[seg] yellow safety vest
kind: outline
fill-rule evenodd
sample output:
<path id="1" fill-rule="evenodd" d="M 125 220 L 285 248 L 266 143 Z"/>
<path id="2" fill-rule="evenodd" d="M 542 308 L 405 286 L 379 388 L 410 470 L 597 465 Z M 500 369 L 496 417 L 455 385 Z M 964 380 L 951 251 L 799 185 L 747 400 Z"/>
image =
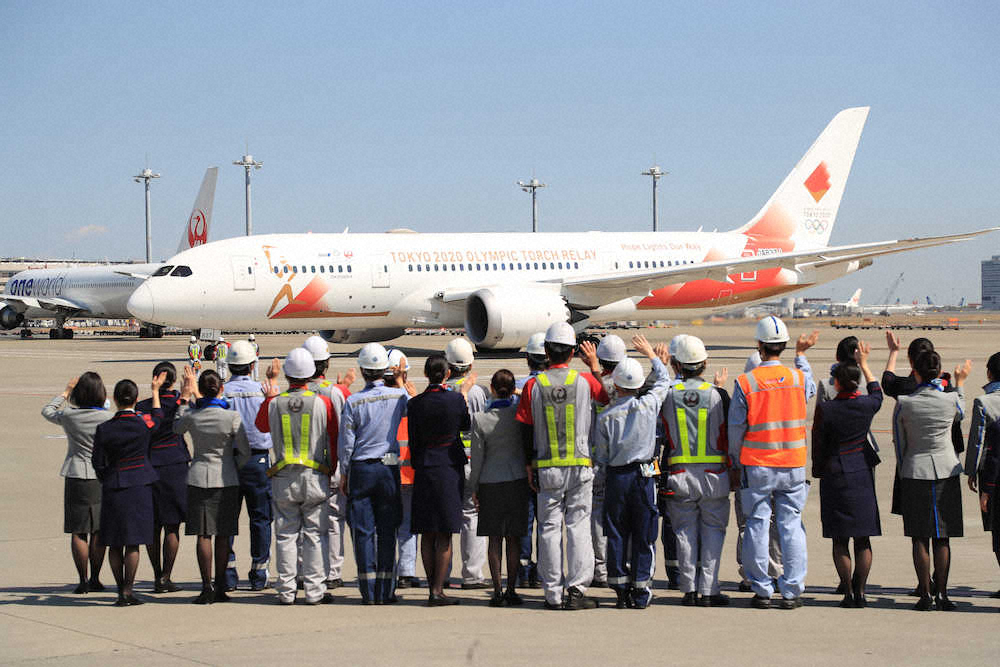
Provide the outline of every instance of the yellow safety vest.
<path id="1" fill-rule="evenodd" d="M 308 455 L 312 413 L 308 411 L 304 411 L 301 416 L 301 422 L 299 438 L 299 453 L 295 454 L 295 444 L 292 432 L 291 415 L 284 413 L 280 415 L 283 443 L 284 447 L 283 456 L 268 472 L 274 474 L 289 465 L 300 465 L 329 474 L 330 469 L 328 465 L 310 459 Z M 313 391 L 303 391 L 301 397 L 306 398 L 316 396 Z M 279 396 L 284 397 L 290 396 L 290 392 L 284 392 Z"/>
<path id="2" fill-rule="evenodd" d="M 674 388 L 676 393 L 671 397 L 674 404 L 679 438 L 679 442 L 675 444 L 681 453 L 675 456 L 668 456 L 668 465 L 688 463 L 725 463 L 726 457 L 720 454 L 708 455 L 707 450 L 708 400 L 712 386 L 709 382 L 703 382 L 697 389 L 700 395 L 698 404 L 689 408 L 683 404 L 683 397 L 678 404 L 678 396 L 683 396 L 687 389 L 684 383 L 680 381 Z M 691 442 L 688 425 L 688 410 L 697 407 L 697 420 L 696 451 L 692 453 Z"/>
<path id="3" fill-rule="evenodd" d="M 576 457 L 575 445 L 576 433 L 576 406 L 574 400 L 565 400 L 563 410 L 557 413 L 550 396 L 554 389 L 550 379 L 545 372 L 536 376 L 536 381 L 540 386 L 539 398 L 542 400 L 546 422 L 546 427 L 549 443 L 549 458 L 539 458 L 536 462 L 537 468 L 556 467 L 591 466 L 591 459 L 583 457 Z M 563 383 L 563 387 L 575 387 L 578 374 L 577 370 L 570 369 Z M 564 436 L 565 454 L 560 454 L 560 430 Z"/>

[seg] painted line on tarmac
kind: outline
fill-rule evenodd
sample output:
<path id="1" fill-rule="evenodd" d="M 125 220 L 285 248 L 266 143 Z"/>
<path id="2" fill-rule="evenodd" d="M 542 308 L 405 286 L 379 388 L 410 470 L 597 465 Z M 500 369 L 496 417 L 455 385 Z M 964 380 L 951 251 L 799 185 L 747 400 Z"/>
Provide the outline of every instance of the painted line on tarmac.
<path id="1" fill-rule="evenodd" d="M 178 659 L 190 663 L 206 665 L 213 665 L 210 663 L 201 661 L 185 656 L 146 646 L 76 629 L 57 624 L 21 616 L 3 611 L 0 611 L 0 615 L 8 617 L 70 632 L 93 638 L 105 640 L 114 643 Z"/>

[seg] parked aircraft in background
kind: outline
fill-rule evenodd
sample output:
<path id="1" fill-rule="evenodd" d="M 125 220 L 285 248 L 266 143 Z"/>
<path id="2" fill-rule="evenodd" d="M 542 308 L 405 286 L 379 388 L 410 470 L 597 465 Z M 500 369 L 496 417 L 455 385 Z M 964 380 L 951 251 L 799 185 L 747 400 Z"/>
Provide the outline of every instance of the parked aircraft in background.
<path id="1" fill-rule="evenodd" d="M 354 342 L 392 339 L 412 327 L 464 327 L 470 339 L 483 348 L 516 348 L 557 320 L 569 321 L 578 330 L 607 321 L 645 321 L 703 315 L 770 300 L 867 268 L 877 256 L 970 239 L 989 230 L 943 236 L 828 246 L 830 237 L 868 110 L 865 106 L 838 113 L 756 216 L 732 232 L 493 233 L 281 234 L 227 239 L 184 251 L 167 262 L 173 269 L 144 282 L 129 299 L 128 310 L 144 321 L 187 328 L 211 327 L 229 330 L 280 331 L 292 328 L 320 329 L 329 341 Z"/>
<path id="2" fill-rule="evenodd" d="M 31 269 L 19 272 L 10 279 L 1 298 L 4 303 L 0 309 L 0 328 L 9 330 L 23 325 L 26 319 L 54 318 L 58 324 L 50 332 L 51 338 L 72 338 L 72 330 L 64 327 L 67 319 L 78 317 L 109 319 L 130 319 L 132 315 L 126 307 L 129 298 L 137 286 L 152 275 L 164 275 L 162 263 L 144 264 L 111 264 L 100 266 L 71 268 Z M 218 172 L 217 166 L 207 169 L 191 213 L 185 225 L 178 252 L 199 246 L 207 242 Z M 162 336 L 162 328 L 158 326 L 142 327 L 140 333 L 154 337 Z"/>

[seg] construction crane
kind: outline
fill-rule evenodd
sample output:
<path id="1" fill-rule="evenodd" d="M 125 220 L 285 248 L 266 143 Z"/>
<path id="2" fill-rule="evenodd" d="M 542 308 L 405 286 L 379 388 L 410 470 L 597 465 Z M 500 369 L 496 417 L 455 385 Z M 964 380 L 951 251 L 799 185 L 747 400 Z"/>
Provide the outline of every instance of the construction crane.
<path id="1" fill-rule="evenodd" d="M 897 290 L 903 278 L 904 273 L 900 273 L 888 288 L 880 303 L 885 304 L 890 304 L 893 296 Z"/>

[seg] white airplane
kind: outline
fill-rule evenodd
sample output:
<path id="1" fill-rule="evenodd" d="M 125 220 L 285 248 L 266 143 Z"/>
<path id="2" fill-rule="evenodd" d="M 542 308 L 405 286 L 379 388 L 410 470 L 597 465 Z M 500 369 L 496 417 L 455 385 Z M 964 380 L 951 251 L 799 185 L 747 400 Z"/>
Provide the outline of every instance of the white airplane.
<path id="1" fill-rule="evenodd" d="M 578 330 L 607 321 L 667 319 L 699 315 L 770 299 L 836 279 L 870 265 L 877 256 L 965 240 L 992 230 L 935 237 L 834 246 L 827 246 L 868 110 L 863 107 L 843 110 L 830 123 L 753 220 L 731 232 L 496 233 L 280 234 L 227 239 L 188 250 L 169 260 L 168 266 L 183 267 L 184 275 L 156 276 L 138 288 L 128 302 L 129 311 L 144 321 L 189 328 L 209 327 L 250 332 L 317 329 L 335 343 L 393 339 L 409 327 L 464 327 L 470 340 L 484 348 L 516 348 L 556 320 L 570 321 Z"/>
<path id="2" fill-rule="evenodd" d="M 90 267 L 41 269 L 31 269 L 19 272 L 10 279 L 0 297 L 4 303 L 0 311 L 0 328 L 9 330 L 22 325 L 27 319 L 54 318 L 58 325 L 49 331 L 52 338 L 72 338 L 73 330 L 64 328 L 67 319 L 79 317 L 110 319 L 130 319 L 132 315 L 126 307 L 129 298 L 137 286 L 153 275 L 165 275 L 174 269 L 163 270 L 164 263 L 143 264 L 112 264 Z M 217 166 L 207 169 L 191 214 L 187 220 L 177 253 L 207 243 L 218 172 Z M 142 327 L 141 332 L 154 338 L 162 335 L 162 327 Z"/>

